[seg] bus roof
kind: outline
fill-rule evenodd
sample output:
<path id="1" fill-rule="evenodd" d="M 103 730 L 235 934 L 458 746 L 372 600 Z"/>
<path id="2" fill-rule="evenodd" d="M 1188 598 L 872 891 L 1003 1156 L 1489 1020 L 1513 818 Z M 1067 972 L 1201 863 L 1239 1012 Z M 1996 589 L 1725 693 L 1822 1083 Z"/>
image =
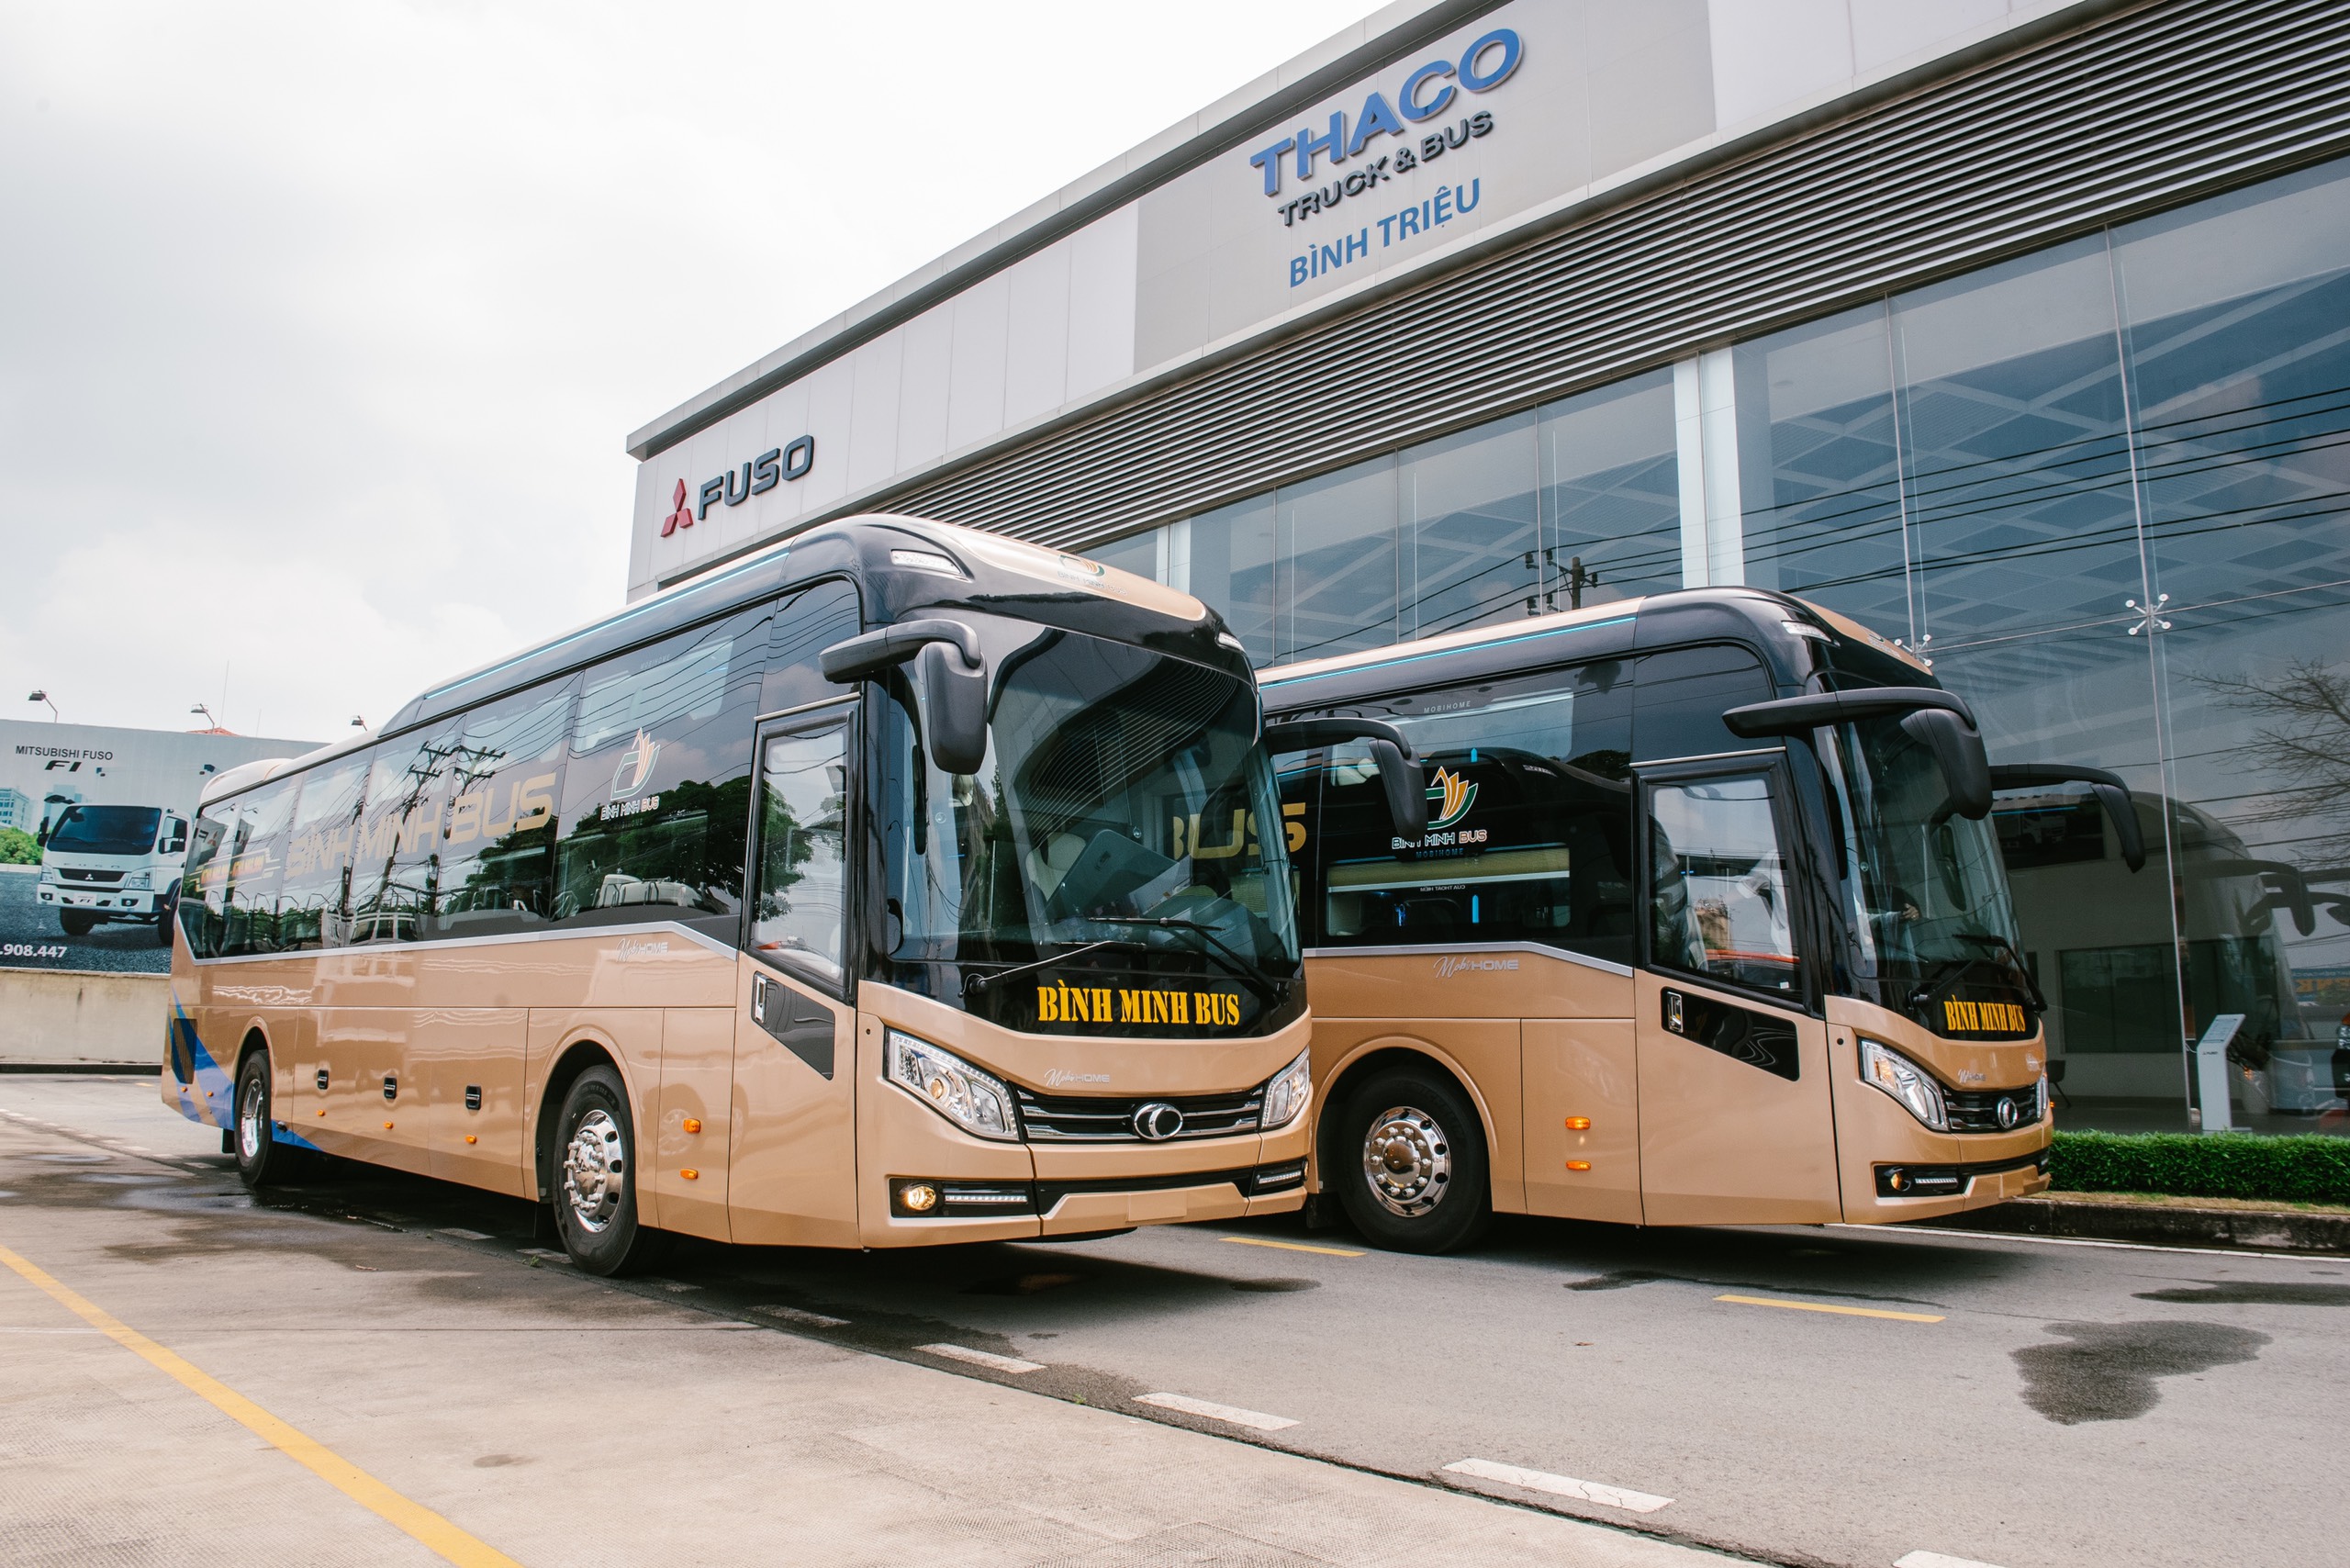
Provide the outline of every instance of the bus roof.
<path id="1" fill-rule="evenodd" d="M 1852 645 L 1907 666 L 1901 679 L 1913 684 L 1938 684 L 1915 654 L 1848 618 L 1790 595 L 1743 586 L 1672 591 L 1520 620 L 1264 671 L 1259 676 L 1270 708 L 1298 708 L 1343 701 L 1390 687 L 1404 670 L 1449 681 L 1518 671 L 1564 660 L 1622 656 L 1671 644 L 1728 638 L 1761 646 L 1780 682 L 1799 684 L 1811 668 L 1802 644 L 1823 640 Z"/>

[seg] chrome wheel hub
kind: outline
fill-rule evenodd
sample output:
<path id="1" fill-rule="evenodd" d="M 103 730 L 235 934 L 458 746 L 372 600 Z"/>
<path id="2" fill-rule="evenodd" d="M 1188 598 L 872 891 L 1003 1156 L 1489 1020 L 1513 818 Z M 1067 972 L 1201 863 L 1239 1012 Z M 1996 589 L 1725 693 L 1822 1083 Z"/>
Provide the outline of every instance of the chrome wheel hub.
<path id="1" fill-rule="evenodd" d="M 1384 1208 L 1402 1218 L 1426 1215 L 1442 1200 L 1451 1175 L 1449 1140 L 1441 1126 L 1421 1109 L 1398 1105 L 1371 1119 L 1363 1148 L 1363 1169 L 1370 1190 Z"/>
<path id="2" fill-rule="evenodd" d="M 240 1155 L 248 1167 L 259 1158 L 265 1136 L 264 1126 L 265 1096 L 259 1080 L 249 1080 L 238 1111 L 237 1126 Z"/>
<path id="3" fill-rule="evenodd" d="M 589 1111 L 576 1125 L 566 1148 L 564 1161 L 563 1193 L 575 1219 L 588 1233 L 602 1233 L 616 1218 L 625 1192 L 626 1151 L 621 1127 L 609 1113 L 599 1108 Z"/>

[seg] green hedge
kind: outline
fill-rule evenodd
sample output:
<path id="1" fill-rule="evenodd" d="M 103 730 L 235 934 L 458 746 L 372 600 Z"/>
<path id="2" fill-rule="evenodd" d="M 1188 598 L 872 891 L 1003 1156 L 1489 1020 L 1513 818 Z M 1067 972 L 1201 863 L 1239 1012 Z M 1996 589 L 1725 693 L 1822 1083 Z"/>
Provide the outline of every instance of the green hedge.
<path id="1" fill-rule="evenodd" d="M 2350 1204 L 2350 1138 L 2311 1135 L 2274 1137 L 2245 1134 L 2121 1134 L 2060 1131 L 2054 1135 L 2051 1169 L 2053 1187 L 2063 1191 L 2156 1193 L 2169 1195 Z"/>

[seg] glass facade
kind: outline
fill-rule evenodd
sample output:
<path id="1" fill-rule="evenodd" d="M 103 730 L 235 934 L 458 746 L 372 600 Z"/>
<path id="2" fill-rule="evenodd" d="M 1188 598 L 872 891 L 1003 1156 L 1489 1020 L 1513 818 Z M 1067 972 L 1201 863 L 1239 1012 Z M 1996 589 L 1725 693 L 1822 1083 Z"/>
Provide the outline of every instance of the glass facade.
<path id="1" fill-rule="evenodd" d="M 2149 858 L 2131 874 L 2096 810 L 2067 790 L 2005 794 L 1996 816 L 2029 962 L 2045 995 L 2065 1120 L 2075 1126 L 2341 1130 L 2350 1084 L 2350 163 L 2308 170 L 1726 350 L 1732 397 L 1697 403 L 1697 359 L 1280 488 L 1099 549 L 1100 556 L 1193 591 L 1224 612 L 1259 665 L 1310 659 L 1694 582 L 1687 570 L 1799 594 L 1902 640 L 1976 705 L 1995 762 L 2083 762 L 2120 772 L 2137 794 Z M 2228 1106 L 2198 1107 L 2186 1047 L 2232 1017 Z M 1737 537 L 1725 545 L 1722 505 L 1684 507 L 1684 467 L 1734 449 Z"/>

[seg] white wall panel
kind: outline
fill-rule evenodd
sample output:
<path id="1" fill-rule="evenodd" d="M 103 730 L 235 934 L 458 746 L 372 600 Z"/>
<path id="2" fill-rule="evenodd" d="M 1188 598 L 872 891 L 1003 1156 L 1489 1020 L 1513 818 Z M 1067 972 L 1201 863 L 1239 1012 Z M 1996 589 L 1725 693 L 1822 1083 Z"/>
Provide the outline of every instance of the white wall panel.
<path id="1" fill-rule="evenodd" d="M 1007 269 L 1008 311 L 1003 415 L 1005 424 L 1015 424 L 1059 406 L 1066 399 L 1069 314 L 1070 243 L 1064 240 Z"/>
<path id="2" fill-rule="evenodd" d="M 896 446 L 901 414 L 900 398 L 904 328 L 882 334 L 852 353 L 853 391 L 845 482 L 848 490 L 864 490 L 887 479 L 897 471 Z"/>
<path id="3" fill-rule="evenodd" d="M 1009 289 L 1007 276 L 1001 273 L 979 282 L 953 301 L 953 348 L 946 438 L 948 451 L 974 443 L 1002 430 L 1004 420 L 1004 380 Z"/>
<path id="4" fill-rule="evenodd" d="M 909 468 L 935 459 L 946 451 L 948 406 L 953 353 L 953 308 L 949 304 L 924 312 L 903 326 L 904 356 L 900 386 L 897 450 L 900 466 Z"/>

